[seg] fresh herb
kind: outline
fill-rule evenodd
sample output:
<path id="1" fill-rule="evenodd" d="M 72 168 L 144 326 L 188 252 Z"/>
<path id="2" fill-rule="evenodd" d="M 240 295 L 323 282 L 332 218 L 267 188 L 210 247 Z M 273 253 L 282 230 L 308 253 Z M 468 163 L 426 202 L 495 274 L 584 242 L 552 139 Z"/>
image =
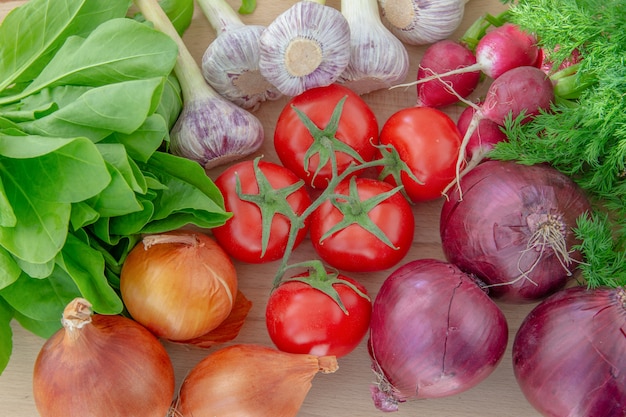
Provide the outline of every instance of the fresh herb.
<path id="1" fill-rule="evenodd" d="M 145 233 L 160 233 L 192 224 L 205 229 L 223 224 L 230 214 L 224 211 L 222 195 L 198 163 L 166 153 L 171 127 L 180 113 L 182 105 L 180 86 L 172 73 L 179 50 L 171 38 L 147 25 L 127 17 L 129 0 L 88 1 L 83 0 L 31 0 L 10 13 L 0 26 L 0 271 L 0 372 L 6 367 L 12 351 L 10 323 L 15 320 L 26 329 L 46 338 L 60 327 L 60 317 L 65 305 L 77 296 L 87 298 L 98 313 L 115 314 L 122 312 L 123 304 L 119 295 L 119 272 L 127 254 Z"/>
<path id="2" fill-rule="evenodd" d="M 506 128 L 509 141 L 497 145 L 490 158 L 516 160 L 525 164 L 549 163 L 559 170 L 569 175 L 587 192 L 594 202 L 597 210 L 590 218 L 581 220 L 575 233 L 584 241 L 579 248 L 583 251 L 586 261 L 582 266 L 583 276 L 590 287 L 626 285 L 626 148 L 626 4 L 621 0 L 519 0 L 511 4 L 507 19 L 536 34 L 549 58 L 557 66 L 577 50 L 583 59 L 573 67 L 576 71 L 567 78 L 574 84 L 569 88 L 576 91 L 575 98 L 558 100 L 551 111 L 538 116 L 530 123 L 522 126 L 517 119 L 509 121 Z"/>

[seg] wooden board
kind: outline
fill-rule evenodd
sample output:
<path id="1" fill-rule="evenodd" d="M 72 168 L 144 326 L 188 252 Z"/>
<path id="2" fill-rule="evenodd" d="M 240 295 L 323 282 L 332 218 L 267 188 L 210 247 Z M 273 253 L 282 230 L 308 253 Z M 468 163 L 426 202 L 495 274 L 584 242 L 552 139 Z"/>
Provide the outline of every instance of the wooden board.
<path id="1" fill-rule="evenodd" d="M 511 362 L 511 346 L 515 332 L 533 305 L 512 305 L 500 304 L 508 320 L 510 332 L 509 345 L 502 361 L 494 373 L 478 386 L 464 393 L 444 399 L 412 401 L 400 405 L 400 411 L 390 415 L 399 417 L 412 416 L 437 417 L 535 417 L 539 415 L 525 400 L 514 379 Z M 353 353 L 339 360 L 340 369 L 334 374 L 316 376 L 311 390 L 299 414 L 300 417 L 357 417 L 380 416 L 385 414 L 375 409 L 370 398 L 369 387 L 375 378 L 370 369 L 370 361 L 364 341 Z M 25 331 L 16 324 L 13 328 L 14 349 L 10 363 L 0 378 L 0 416 L 37 417 L 32 396 L 32 367 L 43 340 Z M 254 303 L 248 319 L 236 341 L 271 345 L 264 323 L 264 308 L 277 264 L 254 266 L 236 263 L 241 289 Z M 404 262 L 419 258 L 433 258 L 444 259 L 438 231 L 440 201 L 415 205 L 416 226 L 414 243 Z M 415 105 L 415 88 L 375 92 L 362 96 L 374 110 L 381 126 L 390 115 L 402 108 Z M 215 34 L 198 7 L 193 22 L 183 38 L 198 62 Z M 288 99 L 284 98 L 274 102 L 264 103 L 256 113 L 265 128 L 266 141 L 261 152 L 267 160 L 278 161 L 271 145 L 277 116 Z M 208 351 L 165 343 L 175 367 L 178 385 L 188 372 Z M 257 10 L 253 15 L 243 17 L 244 23 L 267 24 L 295 1 L 259 0 Z M 464 21 L 452 38 L 458 38 L 476 18 L 486 11 L 495 14 L 505 9 L 497 0 L 471 0 L 467 3 Z M 377 273 L 352 275 L 363 283 L 374 297 L 390 270 Z M 407 81 L 414 80 L 418 64 L 425 47 L 407 46 L 412 61 Z M 293 262 L 314 257 L 310 242 L 304 242 L 294 254 Z M 0 2 L 0 19 L 22 1 Z M 445 110 L 456 120 L 461 110 L 453 106 Z M 327 5 L 338 8 L 340 0 L 328 0 Z M 208 174 L 215 179 L 221 170 L 217 169 Z M 233 7 L 238 7 L 238 1 L 228 0 Z"/>

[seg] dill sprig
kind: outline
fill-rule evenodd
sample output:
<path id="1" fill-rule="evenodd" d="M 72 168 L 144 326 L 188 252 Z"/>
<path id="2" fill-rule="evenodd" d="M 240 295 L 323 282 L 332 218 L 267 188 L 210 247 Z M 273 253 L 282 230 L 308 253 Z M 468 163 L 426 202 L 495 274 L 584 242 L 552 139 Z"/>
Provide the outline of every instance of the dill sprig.
<path id="1" fill-rule="evenodd" d="M 575 100 L 557 100 L 550 112 L 541 113 L 530 123 L 523 125 L 517 120 L 508 120 L 505 127 L 509 141 L 499 144 L 489 156 L 496 159 L 514 160 L 525 164 L 548 163 L 572 177 L 588 194 L 594 203 L 596 212 L 588 219 L 581 219 L 575 232 L 583 241 L 579 248 L 585 256 L 586 264 L 582 266 L 583 277 L 590 287 L 604 285 L 613 286 L 626 286 L 626 167 L 626 1 L 618 0 L 519 0 L 510 3 L 509 20 L 537 36 L 544 50 L 550 52 L 549 57 L 557 66 L 575 50 L 581 53 L 582 59 L 574 76 L 584 84 L 584 89 Z"/>

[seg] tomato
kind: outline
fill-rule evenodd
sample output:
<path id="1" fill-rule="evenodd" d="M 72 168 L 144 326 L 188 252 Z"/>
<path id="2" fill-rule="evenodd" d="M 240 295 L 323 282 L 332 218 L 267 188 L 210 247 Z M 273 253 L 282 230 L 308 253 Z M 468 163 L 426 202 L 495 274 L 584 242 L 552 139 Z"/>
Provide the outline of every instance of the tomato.
<path id="1" fill-rule="evenodd" d="M 346 271 L 366 272 L 382 270 L 395 265 L 406 255 L 412 245 L 414 234 L 414 217 L 412 209 L 405 197 L 397 190 L 385 199 L 384 194 L 391 193 L 394 187 L 386 182 L 368 178 L 353 178 L 338 184 L 334 193 L 354 197 L 345 199 L 337 199 L 334 205 L 332 199 L 324 201 L 311 215 L 310 237 L 315 250 L 320 257 L 331 266 Z M 371 231 L 378 228 L 390 245 L 384 242 Z M 341 228 L 323 239 L 322 238 L 327 232 L 336 227 Z M 343 212 L 336 205 L 349 202 Z M 360 216 L 365 220 L 358 223 L 354 223 Z M 343 227 L 343 222 L 351 223 Z"/>
<path id="2" fill-rule="evenodd" d="M 266 325 L 271 339 L 278 349 L 287 352 L 309 354 L 321 356 L 326 355 L 345 356 L 356 348 L 368 330 L 371 314 L 372 304 L 365 288 L 354 279 L 339 274 L 331 286 L 337 293 L 348 313 L 347 315 L 330 296 L 307 282 L 312 277 L 304 275 L 301 281 L 292 279 L 282 282 L 270 295 L 266 308 Z M 350 284 L 367 297 L 362 297 Z"/>
<path id="3" fill-rule="evenodd" d="M 347 87 L 334 84 L 324 87 L 312 88 L 290 100 L 279 115 L 274 134 L 274 144 L 276 152 L 282 164 L 315 188 L 324 188 L 332 176 L 332 170 L 328 157 L 333 153 L 322 151 L 324 164 L 320 167 L 320 148 L 313 148 L 314 152 L 308 158 L 307 153 L 312 146 L 323 146 L 323 141 L 315 140 L 292 106 L 305 113 L 318 129 L 331 129 L 325 136 L 333 138 L 348 145 L 365 161 L 370 161 L 377 156 L 378 131 L 379 127 L 374 113 L 363 99 Z M 347 153 L 335 151 L 338 173 L 342 172 L 356 159 Z M 336 131 L 329 124 L 332 115 L 340 100 L 346 97 Z"/>
<path id="4" fill-rule="evenodd" d="M 265 254 L 262 253 L 263 216 L 259 205 L 249 201 L 242 200 L 238 195 L 236 189 L 236 181 L 239 177 L 242 193 L 259 197 L 259 188 L 255 171 L 255 161 L 247 160 L 228 167 L 214 182 L 224 197 L 225 209 L 232 213 L 232 217 L 221 226 L 212 229 L 215 239 L 226 252 L 235 259 L 250 263 L 261 263 L 280 259 L 284 255 L 291 227 L 291 221 L 279 211 L 282 204 L 283 210 L 291 210 L 300 216 L 312 202 L 304 186 L 292 192 L 288 188 L 301 181 L 297 176 L 283 166 L 270 162 L 258 161 L 258 167 L 266 179 L 264 183 L 267 190 L 263 203 L 269 236 Z M 299 230 L 293 248 L 298 246 L 307 234 L 309 221 L 305 219 L 304 226 Z"/>
<path id="5" fill-rule="evenodd" d="M 381 129 L 380 138 L 380 144 L 392 145 L 413 174 L 422 184 L 417 182 L 406 172 L 401 173 L 400 181 L 404 186 L 407 194 L 413 202 L 429 201 L 441 197 L 443 191 L 448 184 L 455 179 L 456 165 L 460 149 L 462 138 L 455 123 L 448 115 L 441 111 L 433 108 L 416 106 L 400 110 L 389 117 Z M 398 184 L 394 178 L 387 176 L 384 180 L 394 184 Z"/>

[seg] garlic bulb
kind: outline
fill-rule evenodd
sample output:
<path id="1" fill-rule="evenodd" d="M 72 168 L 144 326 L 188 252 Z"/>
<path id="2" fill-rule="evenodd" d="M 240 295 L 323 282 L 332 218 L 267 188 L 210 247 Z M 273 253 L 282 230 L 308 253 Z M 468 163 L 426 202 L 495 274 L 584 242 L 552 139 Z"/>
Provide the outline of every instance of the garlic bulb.
<path id="1" fill-rule="evenodd" d="M 174 154 L 199 162 L 206 170 L 247 156 L 259 149 L 264 139 L 264 131 L 261 122 L 252 114 L 222 97 L 205 81 L 200 68 L 156 0 L 133 0 L 147 20 L 151 21 L 157 29 L 167 34 L 178 44 L 179 52 L 174 71 L 180 83 L 183 97 L 183 109 L 170 133 L 170 151 Z"/>
<path id="2" fill-rule="evenodd" d="M 324 0 L 300 0 L 276 18 L 263 32 L 259 41 L 261 51 L 259 67 L 262 74 L 285 95 L 295 96 L 310 88 L 326 86 L 336 81 L 348 65 L 350 57 L 350 27 L 341 12 L 324 4 Z"/>
<path id="3" fill-rule="evenodd" d="M 257 109 L 262 101 L 279 99 L 282 95 L 279 90 L 263 77 L 259 70 L 259 39 L 265 27 L 260 25 L 245 25 L 237 14 L 225 0 L 198 0 L 198 4 L 217 34 L 216 38 L 208 47 L 202 57 L 202 70 L 205 80 L 222 96 L 241 107 L 253 111 Z"/>
<path id="4" fill-rule="evenodd" d="M 364 94 L 376 90 L 390 87 L 396 83 L 404 80 L 408 72 L 409 66 L 409 58 L 405 45 L 383 25 L 380 17 L 377 0 L 341 0 L 341 11 L 349 24 L 351 33 L 350 62 L 338 81 L 359 94 Z"/>
<path id="5" fill-rule="evenodd" d="M 381 10 L 382 19 L 384 23 L 396 37 L 406 44 L 415 45 L 421 45 L 433 43 L 440 40 L 447 39 L 458 27 L 463 19 L 466 0 L 378 0 Z"/>

